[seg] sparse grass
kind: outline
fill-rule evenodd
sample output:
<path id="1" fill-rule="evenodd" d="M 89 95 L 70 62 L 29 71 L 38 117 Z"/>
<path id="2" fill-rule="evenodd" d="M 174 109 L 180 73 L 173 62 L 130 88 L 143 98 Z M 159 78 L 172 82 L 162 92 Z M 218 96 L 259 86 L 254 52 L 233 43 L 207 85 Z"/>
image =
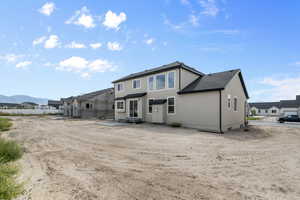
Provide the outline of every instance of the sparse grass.
<path id="1" fill-rule="evenodd" d="M 263 118 L 257 117 L 247 117 L 247 120 L 261 120 Z"/>
<path id="2" fill-rule="evenodd" d="M 0 139 L 0 200 L 11 200 L 23 193 L 23 184 L 18 183 L 16 180 L 16 176 L 19 172 L 19 168 L 15 165 L 12 162 L 22 157 L 23 153 L 22 149 L 16 142 L 12 141 L 7 141 L 1 138 Z"/>
<path id="3" fill-rule="evenodd" d="M 23 193 L 23 184 L 18 183 L 16 180 L 16 175 L 18 174 L 19 170 L 17 166 L 10 163 L 5 163 L 7 164 L 0 164 L 0 199 L 3 200 L 11 200 Z"/>
<path id="4" fill-rule="evenodd" d="M 0 164 L 6 163 L 8 162 L 15 161 L 22 157 L 23 153 L 23 151 L 21 147 L 14 141 L 7 141 L 3 139 L 0 138 Z"/>
<path id="5" fill-rule="evenodd" d="M 9 129 L 12 125 L 11 120 L 6 118 L 0 118 L 0 132 L 3 131 L 8 131 Z"/>

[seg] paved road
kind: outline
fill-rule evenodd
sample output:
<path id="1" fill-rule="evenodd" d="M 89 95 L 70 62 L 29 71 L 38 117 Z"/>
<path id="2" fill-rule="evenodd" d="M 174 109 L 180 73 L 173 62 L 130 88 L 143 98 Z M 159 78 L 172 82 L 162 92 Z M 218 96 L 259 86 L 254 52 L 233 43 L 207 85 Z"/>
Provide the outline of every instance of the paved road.
<path id="1" fill-rule="evenodd" d="M 251 120 L 249 120 L 249 125 L 265 126 L 269 126 L 284 127 L 296 128 L 300 128 L 300 123 L 298 122 L 287 122 L 283 123 L 275 122 L 263 121 L 255 120 L 257 121 Z"/>

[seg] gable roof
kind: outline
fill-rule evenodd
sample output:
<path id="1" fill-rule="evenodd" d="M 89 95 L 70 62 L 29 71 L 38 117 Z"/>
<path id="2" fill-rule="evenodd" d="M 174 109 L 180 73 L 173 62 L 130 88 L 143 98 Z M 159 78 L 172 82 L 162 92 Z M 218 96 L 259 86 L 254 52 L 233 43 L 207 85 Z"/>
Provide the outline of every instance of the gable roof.
<path id="1" fill-rule="evenodd" d="M 281 100 L 278 102 L 265 102 L 249 103 L 250 107 L 255 107 L 259 109 L 268 109 L 274 106 L 274 107 L 281 108 L 296 108 L 300 107 L 300 97 L 298 94 L 296 97 L 296 100 Z"/>
<path id="2" fill-rule="evenodd" d="M 193 68 L 188 66 L 181 62 L 177 61 L 172 63 L 164 65 L 163 65 L 159 67 L 154 68 L 140 72 L 131 74 L 127 76 L 123 77 L 112 82 L 113 83 L 115 83 L 132 79 L 148 75 L 161 72 L 167 71 L 169 70 L 178 68 L 182 68 L 186 70 L 196 74 L 200 76 L 206 75 L 205 74 Z"/>
<path id="3" fill-rule="evenodd" d="M 113 92 L 114 88 L 109 88 L 105 89 L 89 93 L 82 95 L 77 96 L 76 99 L 80 101 L 82 101 L 87 100 L 96 96 L 101 95 L 107 92 Z"/>
<path id="4" fill-rule="evenodd" d="M 179 94 L 183 94 L 201 92 L 212 91 L 221 90 L 225 89 L 226 86 L 233 77 L 238 73 L 239 73 L 239 78 L 240 78 L 243 89 L 247 98 L 249 98 L 245 85 L 243 78 L 239 69 L 234 69 L 236 70 L 231 70 L 222 72 L 214 73 L 205 75 L 198 78 L 194 81 L 177 93 Z"/>
<path id="5" fill-rule="evenodd" d="M 280 108 L 280 102 L 258 102 L 256 103 L 249 103 L 250 108 L 251 107 L 255 107 L 259 109 L 268 109 L 272 107 L 276 107 Z"/>
<path id="6" fill-rule="evenodd" d="M 114 90 L 114 88 L 109 88 L 105 89 L 89 93 L 77 96 L 73 96 L 66 98 L 61 98 L 61 102 L 72 102 L 74 100 L 82 101 L 87 100 L 96 96 L 103 94 L 107 92 L 113 92 Z"/>

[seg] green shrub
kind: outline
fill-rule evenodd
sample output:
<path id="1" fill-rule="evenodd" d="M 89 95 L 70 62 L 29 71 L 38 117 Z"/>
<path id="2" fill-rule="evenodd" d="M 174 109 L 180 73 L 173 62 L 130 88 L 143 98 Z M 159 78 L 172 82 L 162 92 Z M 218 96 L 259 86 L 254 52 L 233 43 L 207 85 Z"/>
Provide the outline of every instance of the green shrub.
<path id="1" fill-rule="evenodd" d="M 22 149 L 16 142 L 12 141 L 5 141 L 5 140 L 0 138 L 0 164 L 9 162 L 14 161 L 22 157 L 23 153 L 23 151 Z"/>
<path id="2" fill-rule="evenodd" d="M 0 164 L 0 199 L 3 200 L 11 200 L 23 193 L 23 184 L 17 183 L 15 177 L 18 173 L 19 169 L 14 165 L 10 164 Z"/>
<path id="3" fill-rule="evenodd" d="M 9 129 L 12 125 L 11 120 L 6 118 L 0 118 L 0 133 L 1 131 L 5 131 L 9 130 Z"/>
<path id="4" fill-rule="evenodd" d="M 261 118 L 259 117 L 247 117 L 247 120 L 261 120 Z"/>
<path id="5" fill-rule="evenodd" d="M 181 127 L 182 126 L 181 123 L 174 122 L 169 125 L 172 127 Z"/>

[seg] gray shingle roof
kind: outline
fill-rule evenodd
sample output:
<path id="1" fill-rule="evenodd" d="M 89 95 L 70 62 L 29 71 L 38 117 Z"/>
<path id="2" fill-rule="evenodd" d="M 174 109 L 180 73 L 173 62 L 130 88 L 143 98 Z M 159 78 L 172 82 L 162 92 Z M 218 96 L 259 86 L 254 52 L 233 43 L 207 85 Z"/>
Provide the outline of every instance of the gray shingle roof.
<path id="1" fill-rule="evenodd" d="M 283 108 L 296 108 L 300 107 L 300 97 L 298 94 L 296 97 L 296 100 L 282 100 L 279 102 L 263 102 L 249 103 L 250 107 L 255 107 L 259 109 L 268 109 L 274 106 L 274 107 Z"/>
<path id="2" fill-rule="evenodd" d="M 77 96 L 73 96 L 66 98 L 61 98 L 61 101 L 64 102 L 71 102 L 76 99 L 79 101 L 82 101 L 87 100 L 96 96 L 103 94 L 107 92 L 112 92 L 112 93 L 114 92 L 114 88 L 108 88 L 106 89 L 105 89 L 89 93 Z"/>
<path id="3" fill-rule="evenodd" d="M 107 92 L 113 92 L 114 90 L 114 88 L 107 88 L 109 89 L 105 89 L 93 92 L 78 96 L 77 97 L 78 100 L 81 101 L 87 100 L 96 96 L 103 94 Z"/>
<path id="4" fill-rule="evenodd" d="M 259 109 L 268 109 L 272 107 L 276 107 L 280 108 L 280 102 L 258 102 L 256 103 L 249 103 L 250 108 L 251 107 L 255 107 Z"/>
<path id="5" fill-rule="evenodd" d="M 178 94 L 182 94 L 200 92 L 212 91 L 219 90 L 223 90 L 231 79 L 233 78 L 235 74 L 239 73 L 239 75 L 245 94 L 248 99 L 249 97 L 241 73 L 239 69 L 235 69 L 237 70 L 233 70 L 216 73 L 209 74 L 202 76 L 201 76 L 180 91 L 179 90 Z"/>
<path id="6" fill-rule="evenodd" d="M 123 97 L 120 97 L 114 99 L 116 100 L 120 100 L 132 98 L 136 98 L 145 96 L 147 93 L 145 92 L 141 93 L 139 93 L 129 94 Z"/>
<path id="7" fill-rule="evenodd" d="M 154 68 L 140 72 L 131 74 L 127 76 L 121 78 L 112 82 L 113 83 L 119 82 L 121 81 L 125 81 L 130 79 L 137 78 L 143 76 L 149 75 L 155 73 L 157 73 L 173 69 L 178 68 L 183 68 L 193 73 L 197 74 L 201 76 L 205 75 L 204 73 L 200 72 L 197 70 L 184 64 L 184 63 L 176 61 L 177 62 L 174 62 L 169 64 L 163 65 L 159 67 Z"/>

